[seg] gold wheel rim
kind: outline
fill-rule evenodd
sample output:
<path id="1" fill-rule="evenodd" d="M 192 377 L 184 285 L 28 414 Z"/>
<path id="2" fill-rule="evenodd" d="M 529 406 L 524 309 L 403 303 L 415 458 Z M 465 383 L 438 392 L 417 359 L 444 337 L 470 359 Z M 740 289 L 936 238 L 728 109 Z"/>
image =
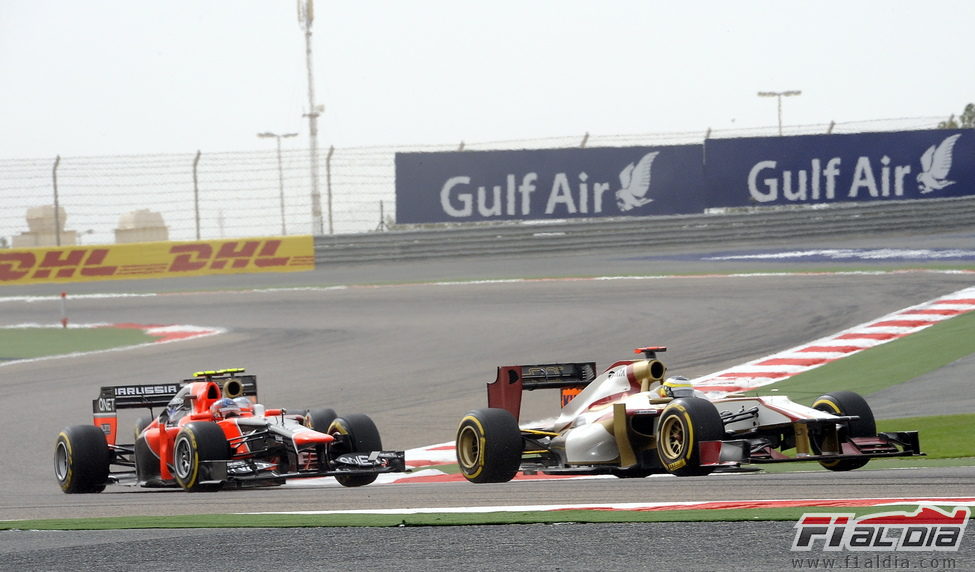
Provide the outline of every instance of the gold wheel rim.
<path id="1" fill-rule="evenodd" d="M 662 443 L 664 452 L 668 458 L 678 459 L 683 455 L 685 447 L 685 431 L 684 426 L 680 419 L 676 417 L 671 417 L 666 419 L 662 429 L 663 441 Z"/>
<path id="2" fill-rule="evenodd" d="M 461 466 L 466 469 L 474 469 L 479 465 L 480 451 L 480 441 L 479 436 L 473 427 L 467 426 L 461 430 L 458 440 L 457 449 Z"/>

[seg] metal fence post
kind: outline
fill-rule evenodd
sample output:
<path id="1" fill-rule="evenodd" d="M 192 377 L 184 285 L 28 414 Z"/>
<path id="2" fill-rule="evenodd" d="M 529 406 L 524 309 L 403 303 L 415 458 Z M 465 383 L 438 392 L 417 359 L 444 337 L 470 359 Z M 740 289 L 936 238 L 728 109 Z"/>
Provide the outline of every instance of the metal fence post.
<path id="1" fill-rule="evenodd" d="M 60 229 L 59 198 L 57 178 L 57 171 L 61 160 L 60 155 L 57 155 L 52 171 L 53 183 L 54 207 L 55 238 L 56 246 L 61 246 Z"/>
<path id="2" fill-rule="evenodd" d="M 326 159 L 326 195 L 328 214 L 329 235 L 334 233 L 333 225 L 332 188 L 332 180 L 331 176 L 332 166 L 331 160 L 335 149 L 334 146 L 330 146 Z"/>
<path id="3" fill-rule="evenodd" d="M 201 151 L 198 150 L 193 163 L 193 176 L 194 198 L 195 221 L 196 229 L 196 240 L 201 240 L 200 223 L 199 194 L 198 185 L 198 165 L 201 155 Z"/>

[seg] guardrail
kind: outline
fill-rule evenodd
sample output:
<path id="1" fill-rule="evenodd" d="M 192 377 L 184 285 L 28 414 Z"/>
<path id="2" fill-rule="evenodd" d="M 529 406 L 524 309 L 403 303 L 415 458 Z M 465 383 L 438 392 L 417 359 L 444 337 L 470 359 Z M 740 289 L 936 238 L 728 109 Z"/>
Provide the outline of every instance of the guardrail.
<path id="1" fill-rule="evenodd" d="M 606 219 L 561 223 L 513 224 L 420 230 L 398 230 L 360 234 L 319 236 L 315 238 L 316 264 L 418 259 L 453 256 L 471 256 L 593 251 L 601 249 L 638 248 L 650 249 L 669 245 L 721 243 L 804 237 L 869 235 L 926 231 L 975 230 L 975 197 L 874 203 L 858 203 L 817 208 L 812 207 L 777 210 L 755 208 L 752 212 L 733 212 L 693 215 Z"/>

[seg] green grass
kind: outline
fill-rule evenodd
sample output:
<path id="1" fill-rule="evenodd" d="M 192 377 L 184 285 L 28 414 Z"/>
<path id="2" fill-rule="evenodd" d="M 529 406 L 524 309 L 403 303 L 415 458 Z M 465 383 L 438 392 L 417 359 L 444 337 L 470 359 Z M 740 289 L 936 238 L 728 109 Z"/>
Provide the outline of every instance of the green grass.
<path id="1" fill-rule="evenodd" d="M 866 396 L 877 391 L 912 380 L 924 374 L 938 369 L 975 352 L 975 312 L 969 312 L 944 321 L 919 332 L 875 347 L 821 366 L 783 381 L 762 387 L 758 393 L 766 394 L 773 390 L 790 397 L 793 401 L 809 405 L 822 394 L 836 390 L 851 390 Z"/>
<path id="2" fill-rule="evenodd" d="M 932 458 L 927 456 L 921 457 L 898 457 L 873 459 L 863 468 L 857 471 L 922 468 L 947 467 L 966 467 L 975 466 L 975 457 Z M 796 472 L 822 472 L 826 471 L 817 461 L 804 462 L 770 463 L 757 465 L 763 472 L 773 474 Z M 925 447 L 922 441 L 922 450 L 927 454 Z"/>
<path id="3" fill-rule="evenodd" d="M 905 418 L 877 421 L 878 431 L 915 430 L 919 432 L 922 451 L 931 459 L 940 459 L 970 457 L 975 457 L 975 413 L 940 416 Z"/>
<path id="4" fill-rule="evenodd" d="M 101 350 L 150 342 L 157 339 L 138 329 L 103 327 L 105 328 L 41 328 L 0 328 L 0 361 L 19 359 L 25 359 L 80 352 Z"/>
<path id="5" fill-rule="evenodd" d="M 975 439 L 970 438 L 975 432 L 975 414 L 960 414 L 956 415 L 904 418 L 877 421 L 877 429 L 881 432 L 906 431 L 915 431 L 919 433 L 921 449 L 925 456 L 921 457 L 901 457 L 874 459 L 862 470 L 876 469 L 945 466 L 975 466 Z M 789 463 L 771 463 L 755 465 L 766 472 L 777 473 L 817 470 L 823 470 L 816 461 Z M 791 455 L 795 452 L 791 450 L 784 453 Z"/>

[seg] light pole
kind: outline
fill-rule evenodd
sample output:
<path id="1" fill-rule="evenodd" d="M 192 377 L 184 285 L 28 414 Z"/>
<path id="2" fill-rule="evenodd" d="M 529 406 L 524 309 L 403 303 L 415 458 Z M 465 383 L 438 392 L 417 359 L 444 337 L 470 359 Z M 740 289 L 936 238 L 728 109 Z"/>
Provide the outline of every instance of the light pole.
<path id="1" fill-rule="evenodd" d="M 311 162 L 311 182 L 312 190 L 311 194 L 312 208 L 312 234 L 316 236 L 324 234 L 321 205 L 321 199 L 318 184 L 318 133 L 317 120 L 324 107 L 316 104 L 314 86 L 312 54 L 312 26 L 314 19 L 314 0 L 298 0 L 298 19 L 305 36 L 306 65 L 307 71 L 309 109 L 306 115 L 309 120 L 309 135 Z"/>
<path id="2" fill-rule="evenodd" d="M 779 136 L 782 136 L 782 97 L 795 96 L 801 95 L 801 90 L 789 90 L 787 91 L 774 92 L 768 91 L 760 91 L 757 95 L 761 97 L 776 97 L 778 101 L 778 128 Z"/>
<path id="3" fill-rule="evenodd" d="M 275 138 L 277 142 L 277 155 L 279 182 L 280 203 L 281 217 L 281 230 L 282 236 L 287 236 L 285 218 L 285 204 L 283 180 L 283 173 L 281 151 L 281 138 L 287 138 L 294 137 L 298 135 L 297 133 L 292 133 L 278 134 L 270 132 L 257 133 L 258 138 Z"/>

